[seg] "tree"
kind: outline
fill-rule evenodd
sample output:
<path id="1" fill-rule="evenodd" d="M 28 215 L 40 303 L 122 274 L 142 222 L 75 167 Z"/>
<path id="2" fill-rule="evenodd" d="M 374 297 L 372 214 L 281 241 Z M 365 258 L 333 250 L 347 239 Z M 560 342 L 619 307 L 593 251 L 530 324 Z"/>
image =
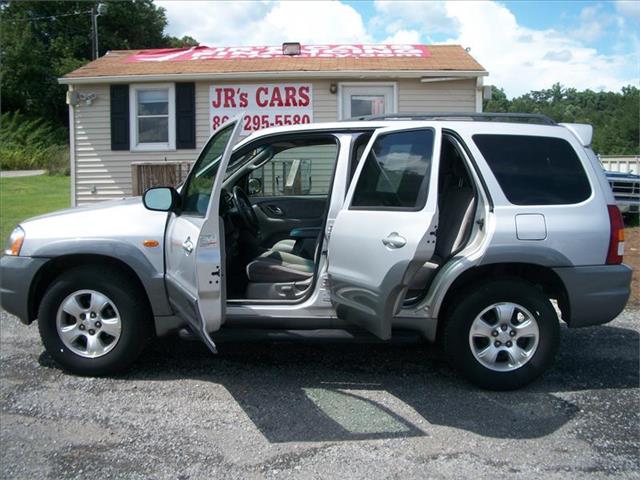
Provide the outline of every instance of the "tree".
<path id="1" fill-rule="evenodd" d="M 91 38 L 91 8 L 96 6 L 95 2 L 71 1 L 53 1 L 49 2 L 29 1 L 11 1 L 0 6 L 0 60 L 3 72 L 1 83 L 3 110 L 15 111 L 19 110 L 29 116 L 47 118 L 55 121 L 60 125 L 66 125 L 68 115 L 64 99 L 66 88 L 56 83 L 58 78 L 88 62 L 92 59 Z M 100 56 L 110 50 L 122 49 L 159 48 L 198 44 L 195 40 L 189 37 L 178 39 L 164 35 L 167 20 L 164 9 L 154 5 L 152 0 L 134 0 L 125 2 L 117 1 L 104 1 L 106 12 L 98 17 L 99 47 Z"/>
<path id="2" fill-rule="evenodd" d="M 579 91 L 573 88 L 566 88 L 556 83 L 549 89 L 531 92 L 509 100 L 502 89 L 492 87 L 493 99 L 484 102 L 484 111 L 491 112 L 533 113 L 546 115 L 558 122 L 588 123 L 594 126 L 593 148 L 597 153 L 609 155 L 640 155 L 640 90 L 632 86 L 623 87 L 622 92 L 595 92 L 591 90 Z"/>

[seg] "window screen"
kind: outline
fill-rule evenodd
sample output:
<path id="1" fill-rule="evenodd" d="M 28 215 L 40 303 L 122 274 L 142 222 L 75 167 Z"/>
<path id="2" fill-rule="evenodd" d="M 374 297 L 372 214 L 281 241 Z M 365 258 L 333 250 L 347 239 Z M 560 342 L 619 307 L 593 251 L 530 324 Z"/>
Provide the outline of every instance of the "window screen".
<path id="1" fill-rule="evenodd" d="M 167 143 L 169 140 L 168 136 L 169 120 L 169 89 L 163 90 L 137 90 L 138 143 Z"/>
<path id="2" fill-rule="evenodd" d="M 570 144 L 562 139 L 550 137 L 515 135 L 490 135 L 481 134 L 472 136 L 474 141 L 489 165 L 508 200 L 515 205 L 574 204 L 583 201 L 591 195 L 591 189 L 586 174 L 576 153 Z"/>
<path id="3" fill-rule="evenodd" d="M 425 204 L 428 191 L 428 181 L 432 158 L 434 139 L 434 131 L 430 129 L 421 129 L 384 134 L 378 137 L 365 161 L 362 171 L 358 179 L 351 206 L 358 208 L 376 207 L 374 208 L 421 209 Z"/>

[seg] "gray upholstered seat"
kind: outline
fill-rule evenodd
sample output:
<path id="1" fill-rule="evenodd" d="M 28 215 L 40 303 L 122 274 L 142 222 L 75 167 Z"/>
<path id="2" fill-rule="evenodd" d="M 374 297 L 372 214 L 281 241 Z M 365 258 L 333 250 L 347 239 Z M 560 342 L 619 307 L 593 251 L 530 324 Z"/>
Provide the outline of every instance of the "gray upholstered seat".
<path id="1" fill-rule="evenodd" d="M 314 272 L 314 261 L 283 251 L 269 250 L 258 257 L 247 265 L 246 270 L 247 276 L 250 282 L 263 283 L 275 283 L 296 282 L 308 279 L 312 277 Z"/>
<path id="2" fill-rule="evenodd" d="M 284 239 L 274 244 L 271 248 L 271 250 L 288 253 L 292 253 L 295 247 L 296 243 L 296 239 Z"/>
<path id="3" fill-rule="evenodd" d="M 449 161 L 442 164 L 442 172 L 441 193 L 439 201 L 439 218 L 434 256 L 417 271 L 410 283 L 409 290 L 421 290 L 430 284 L 433 277 L 440 267 L 450 258 L 460 251 L 466 244 L 472 231 L 473 223 L 475 217 L 476 199 L 474 190 L 470 184 L 469 177 L 460 157 L 450 142 L 444 142 L 443 147 L 443 153 L 447 153 Z"/>

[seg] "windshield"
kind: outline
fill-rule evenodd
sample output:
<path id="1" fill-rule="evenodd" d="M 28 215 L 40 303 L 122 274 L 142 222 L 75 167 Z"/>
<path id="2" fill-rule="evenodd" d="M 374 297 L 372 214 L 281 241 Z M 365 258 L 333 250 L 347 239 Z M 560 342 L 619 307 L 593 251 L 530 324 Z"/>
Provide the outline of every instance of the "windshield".
<path id="1" fill-rule="evenodd" d="M 193 167 L 191 172 L 186 182 L 184 190 L 183 213 L 190 213 L 202 216 L 206 214 L 207 209 L 216 174 L 223 154 L 226 146 L 232 134 L 235 124 L 232 123 L 218 132 L 210 139 Z"/>

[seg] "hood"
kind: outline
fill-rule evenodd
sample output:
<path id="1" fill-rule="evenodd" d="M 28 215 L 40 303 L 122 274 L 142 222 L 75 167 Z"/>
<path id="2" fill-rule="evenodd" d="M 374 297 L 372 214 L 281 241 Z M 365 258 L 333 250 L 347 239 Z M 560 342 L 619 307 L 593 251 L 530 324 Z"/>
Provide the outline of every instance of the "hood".
<path id="1" fill-rule="evenodd" d="M 31 222 L 48 218 L 63 216 L 89 211 L 93 212 L 127 206 L 128 205 L 142 204 L 142 200 L 141 197 L 130 197 L 114 200 L 102 201 L 94 204 L 68 208 L 33 217 L 30 218 L 22 222 L 22 225 Z"/>
<path id="2" fill-rule="evenodd" d="M 25 240 L 21 255 L 37 255 L 39 248 L 57 242 L 76 240 L 98 239 L 119 240 L 130 243 L 137 242 L 141 239 L 154 239 L 162 244 L 163 242 L 167 213 L 147 210 L 142 203 L 141 197 L 134 197 L 118 200 L 101 202 L 94 205 L 72 208 L 58 211 L 26 220 L 20 224 L 25 232 Z"/>

